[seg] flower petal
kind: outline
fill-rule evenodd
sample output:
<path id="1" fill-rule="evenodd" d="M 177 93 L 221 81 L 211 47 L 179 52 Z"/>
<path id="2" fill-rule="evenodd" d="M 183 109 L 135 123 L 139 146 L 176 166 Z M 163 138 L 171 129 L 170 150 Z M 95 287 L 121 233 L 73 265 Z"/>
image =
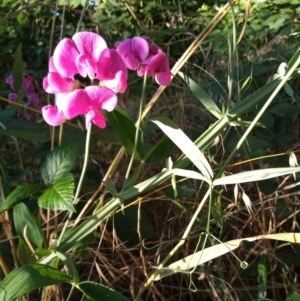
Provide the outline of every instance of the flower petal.
<path id="1" fill-rule="evenodd" d="M 155 79 L 157 83 L 161 85 L 166 86 L 170 83 L 171 79 L 171 75 L 172 75 L 170 71 L 165 71 L 167 72 L 164 72 L 156 74 Z"/>
<path id="2" fill-rule="evenodd" d="M 86 77 L 88 76 L 90 79 L 94 79 L 97 73 L 97 63 L 89 56 L 84 54 L 80 54 L 76 59 L 76 64 L 80 75 L 85 78 Z"/>
<path id="3" fill-rule="evenodd" d="M 57 106 L 64 114 L 68 119 L 71 119 L 79 115 L 85 115 L 90 109 L 90 101 L 88 96 L 85 90 L 83 89 L 79 89 L 65 95 L 61 94 L 56 94 L 56 102 Z"/>
<path id="4" fill-rule="evenodd" d="M 14 84 L 13 86 L 14 81 L 13 76 L 12 74 L 9 74 L 6 79 L 6 84 L 8 84 L 10 88 L 10 89 L 14 90 Z"/>
<path id="5" fill-rule="evenodd" d="M 131 70 L 135 70 L 138 68 L 139 62 L 137 58 L 133 55 L 132 50 L 132 46 L 131 39 L 126 39 L 128 40 L 125 40 L 116 44 L 116 50 L 120 55 L 124 61 L 124 64 L 125 62 L 127 68 Z"/>
<path id="6" fill-rule="evenodd" d="M 116 107 L 118 99 L 117 100 L 117 95 L 110 89 L 105 87 L 95 86 L 90 86 L 86 88 L 85 89 L 85 90 L 90 100 L 90 108 L 93 110 L 97 111 L 104 110 L 111 111 Z"/>
<path id="7" fill-rule="evenodd" d="M 55 72 L 49 72 L 47 76 L 43 79 L 43 86 L 44 90 L 48 93 L 64 93 L 69 92 L 73 90 L 75 86 L 75 81 L 71 78 L 62 77 L 59 73 Z"/>
<path id="8" fill-rule="evenodd" d="M 106 121 L 105 117 L 102 113 L 94 111 L 89 111 L 86 115 L 86 129 L 90 129 L 89 128 L 91 125 L 91 121 L 97 126 L 102 129 L 106 127 Z"/>
<path id="9" fill-rule="evenodd" d="M 74 41 L 72 39 L 66 38 L 62 40 L 61 40 L 55 49 L 53 56 L 53 62 L 56 69 L 62 76 L 67 77 L 72 77 L 79 72 L 78 71 L 78 70 L 75 62 L 76 58 L 79 54 L 79 52 Z"/>
<path id="10" fill-rule="evenodd" d="M 80 54 L 84 54 L 91 57 L 92 58 L 96 61 L 99 58 L 102 51 L 107 48 L 107 45 L 104 39 L 99 35 L 95 33 L 91 32 L 80 32 L 75 34 L 72 38 L 76 45 L 78 50 L 79 50 Z"/>
<path id="11" fill-rule="evenodd" d="M 66 119 L 63 113 L 56 108 L 51 105 L 47 105 L 42 108 L 42 114 L 44 119 L 48 124 L 52 126 L 56 126 L 60 125 L 65 122 Z"/>
<path id="12" fill-rule="evenodd" d="M 98 69 L 98 74 L 97 78 L 104 83 L 107 87 L 111 89 L 115 92 L 120 92 L 122 93 L 126 91 L 127 87 L 127 78 L 128 74 L 126 66 L 122 58 L 116 50 L 106 48 L 102 53 L 99 60 Z"/>
<path id="13" fill-rule="evenodd" d="M 132 40 L 132 52 L 133 56 L 137 58 L 139 61 L 143 61 L 144 60 L 148 57 L 149 53 L 149 44 L 147 40 L 141 37 L 134 37 Z"/>

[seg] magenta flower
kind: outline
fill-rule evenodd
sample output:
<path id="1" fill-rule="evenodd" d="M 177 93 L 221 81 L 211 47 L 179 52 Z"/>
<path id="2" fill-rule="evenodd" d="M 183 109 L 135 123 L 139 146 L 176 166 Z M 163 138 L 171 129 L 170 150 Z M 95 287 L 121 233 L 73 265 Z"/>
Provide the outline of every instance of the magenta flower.
<path id="1" fill-rule="evenodd" d="M 26 101 L 26 105 L 29 107 L 35 108 L 39 108 L 40 99 L 34 88 L 34 79 L 32 76 L 28 75 L 24 75 L 22 78 L 21 88 L 23 93 L 25 94 Z M 9 86 L 12 91 L 15 91 L 13 75 L 11 74 L 10 73 L 6 79 L 6 82 Z M 9 93 L 8 98 L 11 101 L 15 101 L 17 98 L 17 94 L 16 92 L 13 92 Z"/>
<path id="2" fill-rule="evenodd" d="M 154 76 L 157 83 L 161 85 L 168 85 L 171 80 L 171 74 L 169 65 L 169 61 L 167 55 L 157 46 L 148 42 L 145 38 L 139 37 L 135 37 L 131 39 L 127 39 L 122 42 L 116 43 L 116 49 L 123 59 L 128 69 L 132 70 L 136 70 L 138 76 L 142 76 L 146 73 L 148 77 Z"/>
<path id="3" fill-rule="evenodd" d="M 46 92 L 55 94 L 55 99 L 56 107 L 49 105 L 43 108 L 42 112 L 45 120 L 49 125 L 56 126 L 62 124 L 67 119 L 71 119 L 80 115 L 85 115 L 86 119 L 86 128 L 89 128 L 92 122 L 101 128 L 105 127 L 106 123 L 103 111 L 112 111 L 117 105 L 117 92 L 125 92 L 127 88 L 127 71 L 126 66 L 121 57 L 116 51 L 108 48 L 104 39 L 96 33 L 88 32 L 81 32 L 75 34 L 72 39 L 68 38 L 63 39 L 57 46 L 52 57 L 49 59 L 49 72 L 43 81 L 43 86 Z"/>

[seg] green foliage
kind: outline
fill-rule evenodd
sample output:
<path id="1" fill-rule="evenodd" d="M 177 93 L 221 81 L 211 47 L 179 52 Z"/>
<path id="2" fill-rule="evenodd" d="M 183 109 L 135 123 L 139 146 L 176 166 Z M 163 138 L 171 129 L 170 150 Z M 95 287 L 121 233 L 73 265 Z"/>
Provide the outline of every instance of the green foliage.
<path id="1" fill-rule="evenodd" d="M 44 181 L 46 185 L 54 184 L 58 180 L 62 178 L 67 175 L 68 176 L 71 170 L 74 166 L 78 153 L 78 147 L 75 145 L 68 145 L 66 146 L 58 147 L 49 154 L 41 168 L 41 174 Z"/>
<path id="2" fill-rule="evenodd" d="M 300 112 L 297 103 L 299 96 L 299 1 L 276 0 L 250 1 L 232 2 L 229 12 L 213 23 L 214 27 L 209 36 L 187 51 L 194 55 L 184 62 L 181 72 L 173 68 L 174 78 L 170 87 L 157 89 L 154 81 L 143 90 L 142 81 L 129 74 L 129 94 L 119 95 L 119 108 L 106 114 L 109 128 L 104 130 L 94 129 L 88 134 L 83 167 L 81 160 L 85 133 L 82 129 L 82 120 L 69 121 L 58 130 L 46 126 L 37 110 L 30 119 L 24 119 L 21 114 L 29 110 L 22 101 L 21 80 L 24 74 L 34 75 L 42 106 L 53 101 L 42 92 L 42 80 L 48 69 L 48 59 L 59 40 L 80 30 L 97 31 L 106 38 L 110 47 L 118 40 L 136 35 L 146 35 L 168 53 L 172 65 L 186 58 L 180 56 L 220 11 L 225 1 L 89 1 L 81 0 L 39 1 L 4 0 L 0 4 L 0 68 L 3 79 L 0 84 L 0 171 L 1 225 L 0 300 L 12 300 L 57 283 L 68 300 L 79 299 L 76 294 L 82 294 L 89 300 L 129 300 L 121 294 L 143 300 L 147 290 L 150 299 L 218 299 L 251 301 L 258 298 L 291 301 L 299 300 L 299 293 L 291 288 L 299 267 L 299 233 L 295 233 L 295 220 L 299 207 L 297 187 L 300 169 L 297 162 L 299 138 L 298 117 Z M 146 109 L 137 136 L 135 121 L 141 93 L 145 94 Z M 7 101 L 9 90 L 4 78 L 12 72 L 18 97 L 14 104 Z M 150 289 L 153 281 L 162 280 Z M 101 279 L 100 283 L 84 280 Z"/>
<path id="3" fill-rule="evenodd" d="M 74 186 L 75 188 L 74 180 L 72 174 L 63 174 L 59 179 L 52 183 L 52 185 L 44 191 L 44 193 L 38 198 L 38 202 L 40 206 L 47 209 L 58 210 L 63 210 L 76 211 L 73 205 L 74 193 Z"/>
<path id="4" fill-rule="evenodd" d="M 63 272 L 50 266 L 46 265 L 36 264 L 26 265 L 16 269 L 7 276 L 4 280 L 0 282 L 0 299 L 4 301 L 9 301 L 28 293 L 36 289 L 47 286 L 71 281 L 71 278 Z"/>
<path id="5" fill-rule="evenodd" d="M 44 186 L 39 184 L 34 183 L 34 184 L 21 185 L 16 187 L 4 200 L 0 209 L 2 211 L 6 210 L 10 208 L 15 205 L 19 202 L 33 196 L 37 196 L 40 192 L 41 193 L 44 188 Z"/>
<path id="6" fill-rule="evenodd" d="M 135 147 L 135 126 L 132 120 L 126 114 L 120 107 L 115 110 L 107 114 L 108 119 L 111 126 L 114 132 L 118 139 L 130 154 L 133 154 Z M 139 136 L 139 140 L 137 141 L 137 145 L 135 153 L 135 157 L 139 160 L 143 160 L 143 153 L 141 141 Z"/>
<path id="7" fill-rule="evenodd" d="M 19 203 L 18 205 L 14 206 L 13 213 L 15 228 L 16 231 L 19 236 L 24 239 L 26 238 L 34 248 L 42 248 L 45 242 L 45 239 L 40 226 L 36 218 L 30 211 L 28 207 L 23 203 Z"/>
<path id="8" fill-rule="evenodd" d="M 126 301 L 130 300 L 126 298 L 119 293 L 103 285 L 94 282 L 88 281 L 83 282 L 79 283 L 77 287 L 85 294 L 88 299 L 88 300 L 95 301 L 99 300 L 99 298 L 104 301 L 108 301 L 112 300 L 117 301 Z"/>

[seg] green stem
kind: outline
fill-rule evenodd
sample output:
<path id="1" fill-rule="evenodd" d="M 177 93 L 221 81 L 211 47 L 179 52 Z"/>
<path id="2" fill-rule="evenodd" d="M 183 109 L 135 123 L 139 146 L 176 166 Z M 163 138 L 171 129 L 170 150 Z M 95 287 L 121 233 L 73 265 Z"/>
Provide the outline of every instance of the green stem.
<path id="1" fill-rule="evenodd" d="M 295 71 L 300 63 L 300 55 L 298 58 L 293 64 L 290 68 L 286 75 L 284 75 L 278 85 L 264 104 L 251 123 L 229 156 L 223 165 L 218 174 L 216 178 L 219 178 L 223 173 L 234 156 L 244 142 L 245 141 L 252 130 L 262 116 L 270 105 L 274 99 Z"/>
<path id="2" fill-rule="evenodd" d="M 162 261 L 161 263 L 146 281 L 139 291 L 137 295 L 134 300 L 134 301 L 138 301 L 142 298 L 141 297 L 145 291 L 151 284 L 159 274 L 164 266 L 167 262 L 179 249 L 185 242 L 186 238 L 187 238 L 190 231 L 199 214 L 205 203 L 208 197 L 211 193 L 211 189 L 208 189 L 205 195 L 199 205 L 197 209 L 193 215 L 180 240 L 177 244 Z"/>
<path id="3" fill-rule="evenodd" d="M 84 160 L 82 169 L 80 177 L 75 194 L 74 199 L 74 204 L 77 204 L 79 196 L 83 182 L 85 175 L 87 169 L 89 156 L 90 146 L 91 135 L 92 129 L 92 124 L 88 129 L 87 131 L 85 149 Z M 59 237 L 57 241 L 57 248 L 61 243 L 61 241 L 64 234 L 73 215 L 73 212 L 70 212 L 68 216 L 68 218 L 64 225 Z"/>
<path id="4" fill-rule="evenodd" d="M 125 177 L 125 181 L 129 178 L 133 163 L 134 159 L 137 149 L 138 141 L 139 137 L 139 133 L 141 125 L 142 119 L 142 114 L 145 101 L 145 94 L 147 78 L 147 73 L 144 74 L 143 85 L 142 93 L 141 97 L 137 121 L 136 126 L 135 138 L 133 151 L 127 170 Z"/>

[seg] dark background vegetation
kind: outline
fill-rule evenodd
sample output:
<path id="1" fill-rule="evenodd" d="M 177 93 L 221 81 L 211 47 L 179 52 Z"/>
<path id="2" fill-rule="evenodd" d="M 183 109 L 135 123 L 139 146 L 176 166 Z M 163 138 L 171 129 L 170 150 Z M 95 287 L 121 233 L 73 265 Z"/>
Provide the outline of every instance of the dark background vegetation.
<path id="1" fill-rule="evenodd" d="M 68 1 L 66 6 L 49 0 L 39 1 L 2 0 L 0 7 L 0 96 L 5 99 L 10 91 L 5 82 L 6 76 L 12 72 L 17 48 L 21 43 L 24 66 L 23 73 L 34 75 L 36 88 L 44 105 L 49 99 L 42 89 L 42 80 L 47 72 L 49 56 L 61 38 L 73 35 L 77 29 L 96 31 L 106 39 L 112 48 L 117 40 L 139 35 L 148 36 L 169 54 L 171 66 L 177 61 L 185 50 L 217 12 L 219 6 L 228 1 L 157 0 L 89 1 L 89 5 L 83 7 L 84 1 Z M 288 61 L 299 46 L 300 36 L 300 8 L 298 0 L 253 0 L 239 2 L 199 48 L 182 70 L 200 84 L 214 99 L 219 106 L 224 108 L 239 101 L 271 79 L 281 63 Z M 73 255 L 77 260 L 83 281 L 91 271 L 91 279 L 108 285 L 130 297 L 135 294 L 152 267 L 157 265 L 181 236 L 202 194 L 202 190 L 192 180 L 178 183 L 178 196 L 175 197 L 171 187 L 163 187 L 142 198 L 142 230 L 146 248 L 143 256 L 147 263 L 147 269 L 143 265 L 136 227 L 137 223 L 137 207 L 131 207 L 118 214 L 107 225 L 101 225 L 95 237 L 104 241 L 99 252 L 93 245 Z M 155 283 L 144 300 L 253 300 L 300 301 L 300 246 L 264 241 L 257 243 L 244 243 L 236 253 L 239 258 L 248 262 L 249 268 L 242 270 L 239 263 L 232 255 L 224 256 L 198 268 L 191 274 L 179 274 Z M 282 179 L 249 184 L 242 186 L 252 201 L 254 214 L 249 215 L 240 196 L 235 203 L 232 188 L 216 193 L 212 208 L 211 233 L 221 241 L 268 233 L 299 232 L 299 188 L 285 191 L 284 186 L 294 181 L 289 177 L 283 184 Z M 300 83 L 298 77 L 278 96 L 249 138 L 246 145 L 235 157 L 228 172 L 237 172 L 256 168 L 288 166 L 290 151 L 299 156 L 300 137 L 299 112 L 299 97 Z M 7 194 L 16 186 L 37 177 L 39 165 L 50 145 L 49 133 L 39 114 L 35 114 L 26 127 L 16 125 L 22 111 L 2 100 L 0 121 L 3 125 L 10 117 L 9 132 L 0 131 L 0 168 L 2 192 Z M 175 78 L 152 111 L 152 115 L 170 116 L 191 138 L 196 138 L 214 121 L 180 79 Z M 96 132 L 92 149 L 92 162 L 89 168 L 84 190 L 88 194 L 95 189 L 120 146 L 109 128 L 102 132 Z M 219 143 L 208 149 L 207 154 L 216 170 L 220 167 L 241 136 L 242 131 L 239 127 L 228 130 L 220 138 Z M 120 98 L 120 105 L 135 120 L 143 81 L 130 76 L 129 92 Z M 201 232 L 205 232 L 206 219 L 204 210 L 199 217 L 187 243 L 174 259 L 178 259 L 202 248 Z M 161 137 L 161 133 L 146 122 L 144 134 L 144 146 L 147 151 Z M 161 168 L 162 160 L 145 167 L 142 177 L 146 178 Z M 114 181 L 122 181 L 128 161 L 126 156 L 118 170 Z M 158 87 L 152 80 L 147 87 L 148 99 Z M 84 139 L 84 134 L 70 131 L 70 136 L 64 139 Z M 229 76 L 233 82 L 234 92 L 229 98 L 227 83 Z M 7 245 L 1 244 L 1 254 L 9 254 Z M 252 121 L 255 110 L 248 116 L 244 116 L 244 120 Z M 232 42 L 235 34 L 240 38 L 237 43 Z M 237 86 L 244 86 L 238 94 Z M 19 149 L 15 148 L 17 138 Z"/>

